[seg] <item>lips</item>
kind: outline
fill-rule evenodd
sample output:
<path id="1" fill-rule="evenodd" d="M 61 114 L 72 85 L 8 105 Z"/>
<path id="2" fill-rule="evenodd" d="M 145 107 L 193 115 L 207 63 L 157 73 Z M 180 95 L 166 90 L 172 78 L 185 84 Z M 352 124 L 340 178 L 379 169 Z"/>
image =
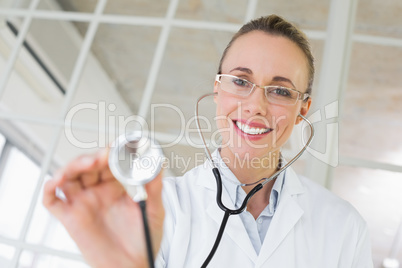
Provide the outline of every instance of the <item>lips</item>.
<path id="1" fill-rule="evenodd" d="M 248 124 L 243 123 L 239 121 L 234 121 L 235 124 L 239 130 L 246 134 L 256 136 L 266 134 L 272 131 L 273 129 L 260 126 L 251 126 Z"/>

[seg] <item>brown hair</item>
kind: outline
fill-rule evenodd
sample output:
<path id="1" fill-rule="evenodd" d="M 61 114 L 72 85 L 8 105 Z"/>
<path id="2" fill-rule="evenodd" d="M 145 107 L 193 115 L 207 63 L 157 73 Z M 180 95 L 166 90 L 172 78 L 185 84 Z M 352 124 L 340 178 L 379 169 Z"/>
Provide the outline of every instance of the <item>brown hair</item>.
<path id="1" fill-rule="evenodd" d="M 306 57 L 308 64 L 308 83 L 306 93 L 312 94 L 311 93 L 314 76 L 314 58 L 311 52 L 310 44 L 306 37 L 304 33 L 291 23 L 276 15 L 271 15 L 269 16 L 265 16 L 251 21 L 242 26 L 238 32 L 233 36 L 231 40 L 228 44 L 223 53 L 219 64 L 218 73 L 219 74 L 223 71 L 221 70 L 223 61 L 228 51 L 235 40 L 239 37 L 250 32 L 255 31 L 262 31 L 269 34 L 277 36 L 282 36 L 287 38 L 292 41 L 302 50 Z"/>

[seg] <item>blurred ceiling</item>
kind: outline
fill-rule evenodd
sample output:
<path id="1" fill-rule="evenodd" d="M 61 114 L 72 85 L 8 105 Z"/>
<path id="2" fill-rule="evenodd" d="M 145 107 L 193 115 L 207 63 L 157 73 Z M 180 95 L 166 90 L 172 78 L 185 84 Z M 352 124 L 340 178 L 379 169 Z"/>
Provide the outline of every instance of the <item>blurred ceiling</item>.
<path id="1" fill-rule="evenodd" d="M 194 97 L 210 91 L 221 53 L 232 35 L 234 30 L 244 22 L 247 8 L 247 1 L 242 0 L 222 1 L 179 1 L 174 18 L 178 20 L 186 20 L 198 22 L 204 22 L 229 23 L 234 24 L 233 31 L 223 31 L 219 29 L 203 29 L 180 27 L 173 27 L 169 35 L 157 79 L 153 99 L 153 103 L 168 102 L 183 108 L 185 114 L 192 114 Z M 134 112 L 138 111 L 140 101 L 146 85 L 153 58 L 161 31 L 161 27 L 140 26 L 107 24 L 101 24 L 96 35 L 92 49 L 95 54 Z M 274 13 L 282 14 L 306 29 L 313 30 L 325 31 L 329 6 L 329 0 L 317 2 L 309 1 L 278 1 L 274 5 L 266 1 L 259 1 L 256 8 L 256 16 Z M 114 0 L 108 2 L 105 8 L 104 14 L 114 14 L 132 16 L 139 16 L 164 17 L 170 2 L 165 0 L 151 1 L 134 1 Z M 67 11 L 93 12 L 97 1 L 58 0 L 61 6 Z M 84 23 L 75 23 L 81 34 L 85 34 L 88 24 Z M 314 41 L 315 45 L 315 51 L 321 54 L 323 44 L 321 40 Z M 308 8 L 305 13 L 301 12 L 303 6 Z M 163 125 L 164 121 L 156 125 Z"/>
<path id="2" fill-rule="evenodd" d="M 194 97 L 211 90 L 211 86 L 221 53 L 231 36 L 233 31 L 222 31 L 222 28 L 208 29 L 200 27 L 173 27 L 168 37 L 161 64 L 157 73 L 152 103 L 166 102 L 182 107 L 184 114 L 192 114 Z M 143 92 L 147 85 L 149 76 L 162 28 L 157 26 L 144 26 L 104 23 L 99 26 L 93 45 L 92 50 L 135 114 L 138 112 Z M 254 17 L 275 13 L 281 15 L 295 23 L 308 33 L 312 33 L 310 37 L 317 64 L 317 78 L 319 73 L 330 6 L 330 0 L 315 1 L 311 0 L 296 1 L 288 0 L 286 1 L 257 1 Z M 402 10 L 402 2 L 398 0 L 359 0 L 356 17 L 355 34 L 368 35 L 390 38 L 402 38 L 402 25 L 400 17 Z M 196 23 L 211 22 L 233 24 L 233 29 L 244 22 L 248 11 L 248 1 L 243 0 L 219 1 L 195 0 L 180 0 L 173 19 Z M 359 60 L 352 60 L 352 64 L 358 61 L 362 64 L 354 65 L 349 78 L 352 84 L 361 84 L 367 86 L 380 79 L 386 86 L 401 85 L 400 66 L 393 66 L 393 62 L 386 60 L 374 66 L 364 62 L 373 61 L 379 58 L 393 59 L 402 55 L 395 55 L 395 50 L 374 46 L 362 46 L 357 42 L 354 55 Z M 165 18 L 170 2 L 166 0 L 147 1 L 143 0 L 112 0 L 106 4 L 104 14 L 158 18 Z M 93 13 L 97 0 L 57 0 L 64 10 Z M 76 22 L 78 29 L 83 36 L 88 28 L 88 23 Z M 155 125 L 167 128 L 163 119 Z M 322 34 L 322 38 L 316 36 L 317 32 Z M 171 129 L 178 129 L 173 124 Z M 386 70 L 378 73 L 378 69 Z"/>
<path id="3" fill-rule="evenodd" d="M 285 17 L 299 26 L 309 36 L 316 59 L 316 82 L 312 93 L 316 93 L 324 50 L 330 5 L 330 0 L 315 1 L 311 0 L 262 1 L 228 0 L 213 1 L 201 0 L 178 0 L 176 9 L 171 15 L 174 21 L 164 20 L 169 12 L 171 2 L 167 0 L 115 0 L 107 2 L 103 14 L 113 16 L 133 17 L 139 19 L 139 24 L 111 23 L 100 23 L 92 47 L 92 51 L 108 74 L 134 114 L 147 115 L 147 120 L 152 121 L 155 131 L 177 135 L 182 126 L 176 110 L 159 108 L 159 112 L 152 114 L 140 110 L 145 91 L 152 92 L 150 101 L 154 104 L 171 104 L 178 108 L 188 121 L 193 114 L 195 99 L 202 94 L 210 92 L 220 56 L 232 34 L 249 17 L 255 17 L 275 13 Z M 347 91 L 343 114 L 348 119 L 343 122 L 346 129 L 362 125 L 360 132 L 365 132 L 377 115 L 379 124 L 383 124 L 383 116 L 400 114 L 401 110 L 400 105 L 393 105 L 401 102 L 400 95 L 395 92 L 402 87 L 402 63 L 393 59 L 402 59 L 402 52 L 400 42 L 402 38 L 402 0 L 359 0 L 357 6 L 354 33 L 354 40 L 350 62 Z M 353 153 L 360 150 L 362 156 L 369 155 L 375 158 L 375 148 L 370 146 L 373 136 L 367 135 L 367 139 L 361 139 L 366 146 L 354 147 L 355 131 L 341 133 L 344 142 L 340 150 Z M 61 7 L 67 11 L 91 13 L 95 10 L 97 0 L 57 0 Z M 73 22 L 83 37 L 89 27 L 87 22 Z M 384 105 L 373 105 L 380 98 L 379 94 L 395 96 L 383 100 Z M 207 116 L 213 116 L 213 109 L 207 108 L 201 112 Z M 170 31 L 164 32 L 163 23 L 172 23 Z M 393 145 L 384 142 L 383 147 L 392 150 Z M 366 124 L 359 119 L 364 117 L 371 118 Z M 186 148 L 186 152 L 193 153 L 194 148 Z M 173 150 L 184 151 L 174 147 Z M 353 119 L 359 120 L 358 125 Z"/>

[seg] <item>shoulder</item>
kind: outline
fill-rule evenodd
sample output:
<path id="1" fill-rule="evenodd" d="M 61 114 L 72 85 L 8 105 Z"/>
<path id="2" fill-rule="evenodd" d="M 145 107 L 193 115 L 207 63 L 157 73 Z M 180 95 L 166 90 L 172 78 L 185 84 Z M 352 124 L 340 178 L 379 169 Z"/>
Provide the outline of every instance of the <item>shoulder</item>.
<path id="1" fill-rule="evenodd" d="M 348 206 L 348 202 L 339 197 L 328 189 L 317 183 L 306 177 L 299 175 L 297 175 L 297 177 L 300 181 L 302 185 L 304 190 L 308 196 L 314 199 L 322 199 L 323 202 L 327 202 L 333 204 L 338 204 Z"/>
<path id="2" fill-rule="evenodd" d="M 316 218 L 320 218 L 325 221 L 332 221 L 338 224 L 342 223 L 350 227 L 353 226 L 357 228 L 365 228 L 366 223 L 356 208 L 347 201 L 341 198 L 326 188 L 303 176 L 297 175 L 297 177 L 301 182 L 303 189 L 303 193 L 298 196 L 299 203 L 306 209 L 306 211 Z"/>
<path id="3" fill-rule="evenodd" d="M 321 204 L 330 205 L 334 205 L 342 207 L 345 209 L 349 209 L 353 208 L 350 204 L 350 203 L 341 198 L 332 192 L 328 189 L 306 177 L 299 175 L 297 175 L 297 176 L 301 183 L 303 187 L 304 192 L 306 193 L 306 197 L 307 197 L 313 201 L 321 201 Z"/>
<path id="4" fill-rule="evenodd" d="M 297 176 L 302 185 L 304 192 L 297 196 L 299 205 L 304 209 L 303 219 L 306 224 L 304 226 L 310 237 L 314 237 L 319 241 L 325 241 L 323 244 L 332 246 L 334 252 L 339 252 L 339 267 L 372 267 L 370 237 L 367 223 L 354 206 L 336 195 L 329 190 L 307 178 L 301 176 Z M 323 253 L 326 255 L 328 251 Z"/>
<path id="5" fill-rule="evenodd" d="M 192 169 L 187 172 L 182 176 L 174 177 L 165 177 L 163 180 L 163 191 L 164 201 L 165 205 L 170 204 L 170 206 L 179 207 L 184 208 L 182 207 L 186 205 L 183 203 L 189 203 L 190 201 L 194 204 L 200 202 L 193 202 L 197 200 L 201 202 L 201 200 L 205 195 L 209 195 L 211 191 L 216 189 L 216 183 L 211 169 L 207 162 L 206 164 L 200 165 Z"/>
<path id="6" fill-rule="evenodd" d="M 163 178 L 163 183 L 164 187 L 192 187 L 197 184 L 198 184 L 200 179 L 201 180 L 207 179 L 213 174 L 207 163 L 203 164 L 193 168 L 185 173 L 184 175 L 175 177 L 167 177 Z"/>

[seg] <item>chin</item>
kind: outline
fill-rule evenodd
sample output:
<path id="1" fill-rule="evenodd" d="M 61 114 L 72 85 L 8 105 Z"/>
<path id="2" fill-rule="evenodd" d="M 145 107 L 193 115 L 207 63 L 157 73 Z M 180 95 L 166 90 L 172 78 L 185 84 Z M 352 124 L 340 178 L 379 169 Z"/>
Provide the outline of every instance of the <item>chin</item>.
<path id="1" fill-rule="evenodd" d="M 234 156 L 239 159 L 244 160 L 249 160 L 251 161 L 257 159 L 261 159 L 268 156 L 268 157 L 275 153 L 276 153 L 277 150 L 273 151 L 271 150 L 267 150 L 267 148 L 263 149 L 258 149 L 254 148 L 249 147 L 245 148 L 231 148 L 231 151 Z"/>

